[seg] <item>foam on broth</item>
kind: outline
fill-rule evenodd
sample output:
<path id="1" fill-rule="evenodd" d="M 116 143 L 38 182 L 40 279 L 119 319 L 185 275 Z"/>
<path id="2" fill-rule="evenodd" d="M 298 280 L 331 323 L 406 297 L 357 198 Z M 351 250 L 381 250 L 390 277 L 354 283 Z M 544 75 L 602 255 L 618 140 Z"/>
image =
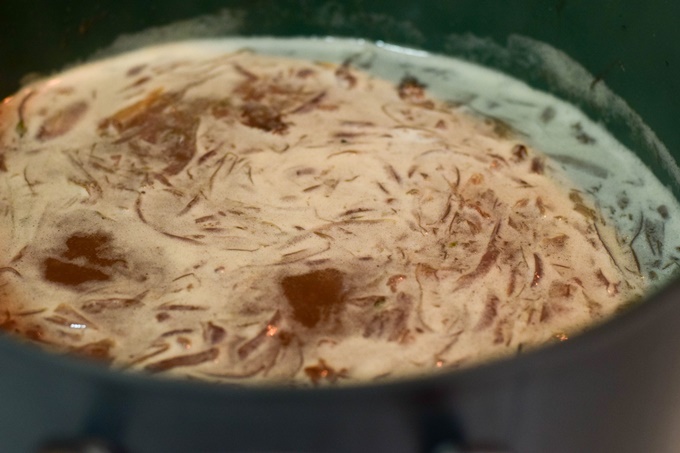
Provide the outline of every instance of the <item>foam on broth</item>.
<path id="1" fill-rule="evenodd" d="M 452 59 L 383 44 L 331 39 L 228 39 L 162 45 L 82 66 L 30 86 L 5 101 L 2 110 L 2 240 L 5 328 L 54 348 L 99 357 L 121 367 L 232 382 L 353 382 L 465 366 L 565 338 L 605 318 L 671 277 L 677 266 L 678 204 L 631 152 L 573 107 L 499 73 Z"/>

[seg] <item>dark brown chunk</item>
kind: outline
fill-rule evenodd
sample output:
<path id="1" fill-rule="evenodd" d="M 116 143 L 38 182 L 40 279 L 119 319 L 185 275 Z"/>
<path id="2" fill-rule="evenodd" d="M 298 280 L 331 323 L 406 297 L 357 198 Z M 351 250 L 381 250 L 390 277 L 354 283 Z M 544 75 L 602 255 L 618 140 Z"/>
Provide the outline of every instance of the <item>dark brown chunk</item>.
<path id="1" fill-rule="evenodd" d="M 108 247 L 111 241 L 111 237 L 103 233 L 98 233 L 90 235 L 76 233 L 66 240 L 67 251 L 61 255 L 65 258 L 71 260 L 79 258 L 83 258 L 91 264 L 106 267 L 110 267 L 118 260 L 106 258 Z"/>
<path id="2" fill-rule="evenodd" d="M 293 318 L 302 325 L 311 328 L 315 327 L 321 320 L 327 320 L 330 313 L 341 305 L 343 301 L 343 273 L 333 268 L 315 271 L 300 275 L 288 276 L 282 279 L 281 284 L 284 294 L 292 309 Z"/>
<path id="3" fill-rule="evenodd" d="M 96 268 L 88 267 L 65 262 L 54 258 L 47 258 L 44 262 L 44 277 L 49 281 L 69 286 L 77 286 L 90 281 L 106 281 L 110 279 L 109 275 Z"/>
<path id="4" fill-rule="evenodd" d="M 76 286 L 91 281 L 106 281 L 111 278 L 106 269 L 111 267 L 118 263 L 124 264 L 125 260 L 112 257 L 110 250 L 111 237 L 105 233 L 86 234 L 82 233 L 74 233 L 65 242 L 66 250 L 60 254 L 59 258 L 51 257 L 44 260 L 44 277 L 49 281 L 70 286 Z"/>

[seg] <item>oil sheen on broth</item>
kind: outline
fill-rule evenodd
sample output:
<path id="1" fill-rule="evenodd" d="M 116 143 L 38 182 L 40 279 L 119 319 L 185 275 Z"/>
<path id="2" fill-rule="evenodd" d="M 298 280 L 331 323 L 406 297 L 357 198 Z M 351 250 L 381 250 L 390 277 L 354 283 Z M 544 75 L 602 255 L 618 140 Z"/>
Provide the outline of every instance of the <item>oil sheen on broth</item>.
<path id="1" fill-rule="evenodd" d="M 628 151 L 572 107 L 502 75 L 466 63 L 413 51 L 346 40 L 248 40 L 187 42 L 149 48 L 79 67 L 29 86 L 4 101 L 0 115 L 0 320 L 3 328 L 49 348 L 94 357 L 120 368 L 235 383 L 290 382 L 322 384 L 393 378 L 474 364 L 568 337 L 608 317 L 670 276 L 676 265 L 677 203 Z"/>

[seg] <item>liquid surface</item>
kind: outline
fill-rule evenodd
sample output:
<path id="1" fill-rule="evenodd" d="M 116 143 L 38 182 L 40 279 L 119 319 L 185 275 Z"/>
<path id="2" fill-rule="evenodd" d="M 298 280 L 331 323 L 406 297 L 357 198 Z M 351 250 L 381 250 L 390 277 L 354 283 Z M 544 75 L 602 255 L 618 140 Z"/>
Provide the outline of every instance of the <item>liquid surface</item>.
<path id="1" fill-rule="evenodd" d="M 4 102 L 0 114 L 0 236 L 3 327 L 52 348 L 97 357 L 119 367 L 229 382 L 341 383 L 402 376 L 469 365 L 569 337 L 641 297 L 656 282 L 668 281 L 676 266 L 678 205 L 630 152 L 571 107 L 501 75 L 457 61 L 408 50 L 351 41 L 307 40 L 226 40 L 175 44 L 147 49 L 78 68 L 26 88 Z"/>

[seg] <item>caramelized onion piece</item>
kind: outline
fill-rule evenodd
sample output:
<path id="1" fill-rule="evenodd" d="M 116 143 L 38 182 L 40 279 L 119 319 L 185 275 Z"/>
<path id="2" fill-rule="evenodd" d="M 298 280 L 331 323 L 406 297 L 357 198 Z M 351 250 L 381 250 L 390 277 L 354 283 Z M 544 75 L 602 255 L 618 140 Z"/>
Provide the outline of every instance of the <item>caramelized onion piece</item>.
<path id="1" fill-rule="evenodd" d="M 85 101 L 77 101 L 55 112 L 44 121 L 39 130 L 36 139 L 43 141 L 50 140 L 63 135 L 70 131 L 84 115 L 87 111 L 89 106 Z"/>
<path id="2" fill-rule="evenodd" d="M 149 372 L 156 373 L 166 371 L 178 367 L 183 367 L 199 365 L 199 364 L 215 360 L 219 355 L 219 350 L 216 348 L 212 348 L 205 351 L 193 354 L 177 356 L 146 365 L 144 369 Z"/>

